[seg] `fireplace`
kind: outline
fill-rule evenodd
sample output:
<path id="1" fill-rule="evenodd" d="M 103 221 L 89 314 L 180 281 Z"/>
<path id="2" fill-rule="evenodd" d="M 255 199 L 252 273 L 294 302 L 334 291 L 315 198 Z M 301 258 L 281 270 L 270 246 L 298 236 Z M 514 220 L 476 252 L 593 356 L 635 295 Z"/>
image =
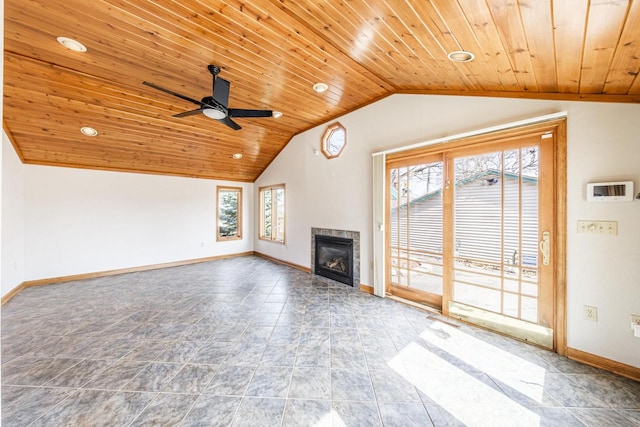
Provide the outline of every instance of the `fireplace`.
<path id="1" fill-rule="evenodd" d="M 315 235 L 315 274 L 319 275 L 353 286 L 353 239 L 321 235 Z"/>
<path id="2" fill-rule="evenodd" d="M 360 287 L 360 233 L 356 231 L 351 231 L 321 228 L 311 228 L 311 261 L 312 273 L 318 275 L 358 288 Z"/>

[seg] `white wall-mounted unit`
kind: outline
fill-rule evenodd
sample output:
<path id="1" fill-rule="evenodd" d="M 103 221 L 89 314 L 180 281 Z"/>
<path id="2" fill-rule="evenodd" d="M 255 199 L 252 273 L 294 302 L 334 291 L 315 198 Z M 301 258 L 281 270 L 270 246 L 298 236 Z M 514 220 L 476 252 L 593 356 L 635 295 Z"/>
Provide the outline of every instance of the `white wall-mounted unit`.
<path id="1" fill-rule="evenodd" d="M 587 201 L 604 202 L 609 202 L 632 201 L 634 196 L 633 185 L 633 181 L 621 181 L 617 182 L 605 182 L 591 183 L 587 184 Z"/>

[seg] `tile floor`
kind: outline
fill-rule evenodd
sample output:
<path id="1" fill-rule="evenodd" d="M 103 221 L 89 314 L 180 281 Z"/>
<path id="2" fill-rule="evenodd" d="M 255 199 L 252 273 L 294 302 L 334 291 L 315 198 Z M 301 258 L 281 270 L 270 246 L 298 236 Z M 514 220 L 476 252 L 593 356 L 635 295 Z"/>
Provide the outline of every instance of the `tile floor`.
<path id="1" fill-rule="evenodd" d="M 2 308 L 2 425 L 7 426 L 337 426 L 640 426 L 640 384 L 561 358 L 554 354 L 386 299 L 381 299 L 340 284 L 255 257 L 241 257 L 213 262 L 26 289 Z"/>

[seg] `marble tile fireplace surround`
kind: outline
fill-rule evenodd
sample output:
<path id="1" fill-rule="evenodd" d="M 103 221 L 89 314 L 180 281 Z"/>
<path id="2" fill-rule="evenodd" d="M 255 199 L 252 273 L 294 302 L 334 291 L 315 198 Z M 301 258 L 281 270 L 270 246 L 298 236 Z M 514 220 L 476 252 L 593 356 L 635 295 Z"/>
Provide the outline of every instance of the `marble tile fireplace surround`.
<path id="1" fill-rule="evenodd" d="M 359 289 L 360 285 L 360 233 L 356 231 L 352 231 L 320 228 L 311 228 L 311 269 L 312 273 L 336 280 Z M 320 246 L 320 250 L 317 252 L 318 247 L 317 242 Z"/>

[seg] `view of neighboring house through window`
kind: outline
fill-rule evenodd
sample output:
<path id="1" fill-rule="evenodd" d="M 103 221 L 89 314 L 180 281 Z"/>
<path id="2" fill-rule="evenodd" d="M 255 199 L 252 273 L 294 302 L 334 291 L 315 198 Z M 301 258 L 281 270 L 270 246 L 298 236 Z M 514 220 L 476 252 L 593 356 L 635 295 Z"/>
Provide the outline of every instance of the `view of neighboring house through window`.
<path id="1" fill-rule="evenodd" d="M 538 279 L 537 275 L 538 253 L 538 173 L 539 149 L 533 145 L 470 155 L 451 155 L 449 164 L 433 156 L 417 164 L 389 168 L 389 210 L 390 234 L 389 249 L 390 283 L 417 292 L 428 293 L 438 297 L 421 296 L 423 301 L 441 304 L 440 298 L 443 294 L 443 252 L 444 217 L 449 214 L 453 227 L 452 251 L 453 259 L 453 287 L 452 300 L 534 323 L 538 320 Z M 447 168 L 453 168 L 454 196 L 448 212 L 443 204 L 444 175 Z"/>
<path id="2" fill-rule="evenodd" d="M 436 306 L 440 306 L 443 287 L 443 203 L 442 194 L 444 182 L 442 156 L 427 156 L 422 163 L 390 168 L 389 173 L 390 221 L 389 260 L 390 272 L 389 283 L 404 289 L 410 289 L 421 293 L 421 301 L 430 303 Z"/>
<path id="3" fill-rule="evenodd" d="M 539 287 L 538 273 L 539 147 L 525 146 L 454 158 L 455 191 L 454 200 L 454 231 L 457 244 L 453 277 L 454 281 L 453 300 L 465 304 L 537 324 Z"/>
<path id="4" fill-rule="evenodd" d="M 237 240 L 242 238 L 242 188 L 238 187 L 217 187 L 217 194 L 218 216 L 218 223 L 217 240 Z"/>
<path id="5" fill-rule="evenodd" d="M 260 239 L 270 240 L 283 243 L 285 238 L 285 188 L 283 184 L 259 188 L 260 206 Z"/>
<path id="6" fill-rule="evenodd" d="M 459 146 L 442 152 L 436 148 L 423 153 L 387 158 L 387 269 L 386 273 L 387 291 L 394 295 L 431 305 L 447 313 L 547 347 L 553 348 L 554 290 L 554 267 L 551 261 L 549 241 L 554 232 L 553 177 L 553 136 L 533 132 L 470 146 Z"/>

